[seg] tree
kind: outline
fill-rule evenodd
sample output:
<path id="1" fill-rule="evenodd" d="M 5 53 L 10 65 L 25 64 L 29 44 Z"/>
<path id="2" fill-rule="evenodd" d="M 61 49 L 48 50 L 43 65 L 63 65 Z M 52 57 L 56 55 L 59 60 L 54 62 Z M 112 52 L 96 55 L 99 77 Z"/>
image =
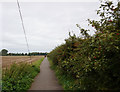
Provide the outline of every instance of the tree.
<path id="1" fill-rule="evenodd" d="M 7 56 L 8 50 L 4 49 L 1 50 L 1 55 L 3 56 Z"/>
<path id="2" fill-rule="evenodd" d="M 25 56 L 27 56 L 27 53 L 25 53 Z"/>

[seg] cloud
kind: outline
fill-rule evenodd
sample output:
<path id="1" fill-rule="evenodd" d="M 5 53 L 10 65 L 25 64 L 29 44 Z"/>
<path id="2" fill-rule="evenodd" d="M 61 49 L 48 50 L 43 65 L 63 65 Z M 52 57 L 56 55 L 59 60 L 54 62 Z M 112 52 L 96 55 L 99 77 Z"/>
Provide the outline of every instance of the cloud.
<path id="1" fill-rule="evenodd" d="M 26 31 L 27 36 L 31 52 L 32 51 L 42 51 L 46 52 L 47 50 L 48 52 L 50 51 L 57 46 L 63 43 L 65 38 L 68 38 L 68 32 L 71 31 L 72 31 L 77 34 L 75 35 L 80 35 L 79 29 L 76 26 L 76 24 L 80 24 L 83 28 L 90 29 L 91 29 L 91 31 L 90 33 L 93 34 L 92 30 L 93 31 L 94 30 L 92 27 L 88 27 L 88 22 L 86 21 L 88 18 L 93 19 L 97 19 L 98 21 L 99 17 L 96 14 L 95 10 L 98 9 L 99 3 L 95 2 L 83 3 L 84 2 L 74 3 L 64 2 L 58 3 L 57 2 L 51 3 L 53 2 L 47 3 L 37 3 L 33 2 L 29 3 L 22 2 L 24 3 L 20 3 Z M 3 45 L 3 48 L 7 48 L 9 51 L 10 52 L 27 52 L 26 44 L 24 36 L 24 33 L 22 28 L 18 10 L 16 3 L 12 2 L 14 3 L 2 3 L 2 37 L 3 39 L 1 40 Z"/>
<path id="2" fill-rule="evenodd" d="M 29 0 L 29 2 L 98 2 L 100 0 L 56 0 L 58 1 L 54 0 Z M 15 0 L 1 0 L 0 2 L 15 2 Z M 28 0 L 19 0 L 22 2 L 28 2 Z"/>

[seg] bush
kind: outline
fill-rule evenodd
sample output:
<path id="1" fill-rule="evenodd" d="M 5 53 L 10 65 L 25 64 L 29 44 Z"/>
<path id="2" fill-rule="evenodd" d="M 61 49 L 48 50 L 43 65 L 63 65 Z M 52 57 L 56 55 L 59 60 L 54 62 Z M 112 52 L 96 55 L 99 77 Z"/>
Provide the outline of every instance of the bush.
<path id="1" fill-rule="evenodd" d="M 74 79 L 76 80 L 72 88 L 76 90 L 80 89 L 83 90 L 120 90 L 119 84 L 120 86 L 120 67 L 119 69 L 120 63 L 120 16 L 120 4 L 119 0 L 116 6 L 114 6 L 112 2 L 105 1 L 104 4 L 101 4 L 100 8 L 101 9 L 97 11 L 97 14 L 101 16 L 101 17 L 100 21 L 91 20 L 87 20 L 89 21 L 89 25 L 92 25 L 96 30 L 95 34 L 92 36 L 88 34 L 88 32 L 89 30 L 82 29 L 77 23 L 77 27 L 80 29 L 82 36 L 83 37 L 77 37 L 76 38 L 75 33 L 72 37 L 69 33 L 70 37 L 64 41 L 66 41 L 66 43 L 56 48 L 52 51 L 50 52 L 48 56 L 59 69 L 62 73 L 63 75 L 65 74 L 70 76 Z"/>

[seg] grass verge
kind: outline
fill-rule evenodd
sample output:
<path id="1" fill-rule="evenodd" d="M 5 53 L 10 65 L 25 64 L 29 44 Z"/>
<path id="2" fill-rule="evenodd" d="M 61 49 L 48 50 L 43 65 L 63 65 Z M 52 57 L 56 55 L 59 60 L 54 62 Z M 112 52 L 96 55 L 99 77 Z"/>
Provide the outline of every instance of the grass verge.
<path id="1" fill-rule="evenodd" d="M 2 92 L 7 92 L 5 91 L 14 92 L 25 92 L 30 88 L 31 84 L 33 81 L 36 75 L 40 72 L 40 67 L 39 69 L 41 62 L 42 62 L 44 58 L 41 58 L 41 59 L 37 61 L 32 63 L 31 65 L 27 63 L 22 63 L 24 62 L 17 64 L 15 63 L 11 65 L 11 66 L 8 70 L 7 67 L 4 71 L 3 69 L 2 78 Z"/>
<path id="2" fill-rule="evenodd" d="M 65 91 L 66 90 L 74 90 L 73 86 L 75 81 L 76 80 L 72 78 L 72 77 L 62 73 L 60 69 L 56 66 L 55 66 L 50 58 L 48 58 L 48 60 L 50 64 L 50 68 L 55 71 L 56 76 L 58 80 L 59 84 L 61 84 Z"/>

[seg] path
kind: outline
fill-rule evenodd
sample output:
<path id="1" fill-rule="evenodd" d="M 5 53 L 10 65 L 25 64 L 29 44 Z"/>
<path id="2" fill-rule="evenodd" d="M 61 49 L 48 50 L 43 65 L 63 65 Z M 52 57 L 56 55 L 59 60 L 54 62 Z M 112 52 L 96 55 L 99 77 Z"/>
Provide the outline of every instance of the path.
<path id="1" fill-rule="evenodd" d="M 62 88 L 58 83 L 58 81 L 53 70 L 50 69 L 49 61 L 48 61 L 47 57 L 46 57 L 41 64 L 40 68 L 40 72 L 36 77 L 34 80 L 34 82 L 32 84 L 31 88 L 28 90 L 64 90 Z"/>

